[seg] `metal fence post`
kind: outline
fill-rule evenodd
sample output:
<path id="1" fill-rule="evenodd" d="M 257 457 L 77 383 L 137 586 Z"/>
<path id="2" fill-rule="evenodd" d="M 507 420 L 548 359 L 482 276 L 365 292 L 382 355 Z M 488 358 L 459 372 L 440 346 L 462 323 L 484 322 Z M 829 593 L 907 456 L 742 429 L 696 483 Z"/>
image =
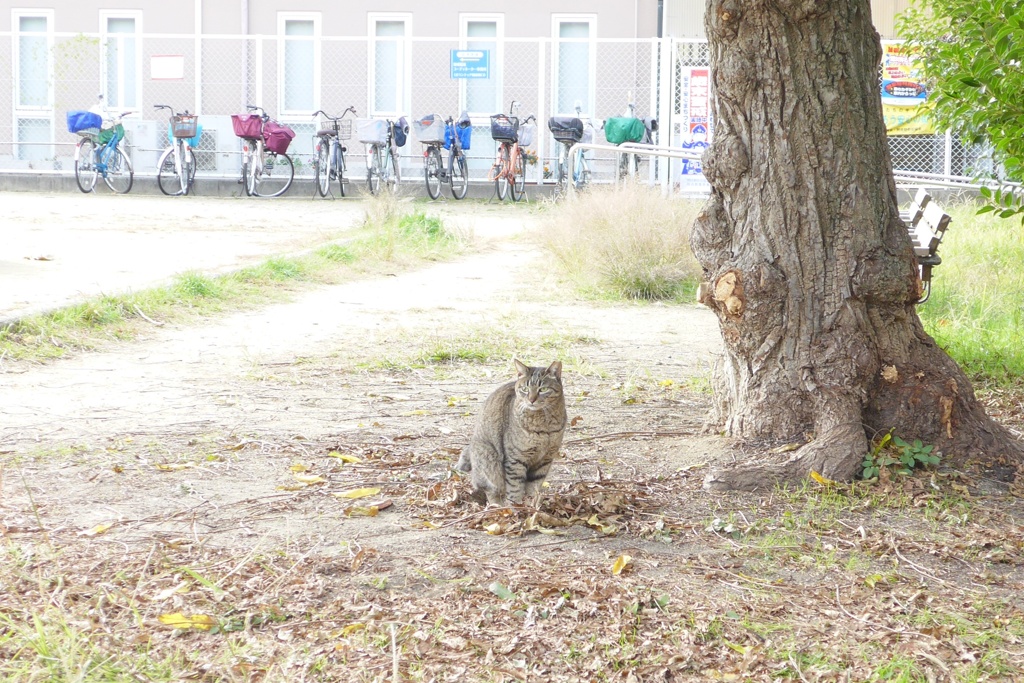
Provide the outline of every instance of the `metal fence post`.
<path id="1" fill-rule="evenodd" d="M 537 77 L 538 81 L 537 92 L 538 101 L 537 116 L 542 118 L 545 110 L 545 87 L 546 83 L 545 72 L 545 43 L 544 39 L 538 39 L 538 68 Z M 547 137 L 543 132 L 545 128 L 542 121 L 538 118 L 537 128 L 536 153 L 537 157 L 536 170 L 536 180 L 538 185 L 544 185 L 544 165 L 546 141 Z"/>

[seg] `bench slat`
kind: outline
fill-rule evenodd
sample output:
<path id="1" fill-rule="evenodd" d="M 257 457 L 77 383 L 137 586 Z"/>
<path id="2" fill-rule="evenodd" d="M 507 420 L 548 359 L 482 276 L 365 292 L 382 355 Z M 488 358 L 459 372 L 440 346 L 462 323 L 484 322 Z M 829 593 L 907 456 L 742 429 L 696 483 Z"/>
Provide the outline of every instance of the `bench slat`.
<path id="1" fill-rule="evenodd" d="M 907 212 L 901 213 L 907 229 L 920 270 L 920 277 L 924 290 L 918 303 L 923 303 L 930 295 L 930 284 L 933 267 L 942 263 L 937 251 L 951 219 L 931 197 L 924 188 L 919 188 L 917 193 Z"/>

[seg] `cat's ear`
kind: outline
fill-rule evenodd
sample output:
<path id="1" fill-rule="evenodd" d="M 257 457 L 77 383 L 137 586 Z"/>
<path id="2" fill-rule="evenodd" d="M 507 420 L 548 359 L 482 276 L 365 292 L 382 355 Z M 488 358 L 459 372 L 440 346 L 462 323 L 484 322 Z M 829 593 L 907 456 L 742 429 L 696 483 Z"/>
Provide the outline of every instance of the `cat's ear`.
<path id="1" fill-rule="evenodd" d="M 555 379 L 561 380 L 562 362 L 560 361 L 554 361 L 549 367 L 546 372 L 549 374 L 554 375 Z"/>
<path id="2" fill-rule="evenodd" d="M 529 373 L 529 368 L 517 359 L 513 359 L 519 376 L 521 377 Z"/>

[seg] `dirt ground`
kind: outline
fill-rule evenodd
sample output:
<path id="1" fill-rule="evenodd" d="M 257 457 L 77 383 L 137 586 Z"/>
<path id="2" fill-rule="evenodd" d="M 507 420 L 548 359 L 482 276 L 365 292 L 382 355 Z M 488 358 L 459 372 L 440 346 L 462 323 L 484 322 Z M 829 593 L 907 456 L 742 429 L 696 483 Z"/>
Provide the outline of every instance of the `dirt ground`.
<path id="1" fill-rule="evenodd" d="M 539 228 L 537 207 L 450 204 L 429 208 L 475 236 L 478 249 L 455 261 L 371 279 L 295 292 L 291 301 L 186 327 L 154 327 L 148 337 L 42 366 L 0 365 L 0 529 L 7 540 L 6 587 L 25 596 L 0 610 L 12 616 L 57 606 L 104 651 L 178 652 L 172 680 L 530 680 L 867 680 L 862 644 L 877 635 L 882 651 L 909 642 L 909 662 L 940 673 L 980 647 L 909 621 L 892 604 L 916 605 L 923 581 L 939 593 L 968 575 L 1010 624 L 1021 615 L 1004 604 L 1022 584 L 1020 552 L 986 524 L 940 553 L 904 542 L 903 532 L 925 522 L 902 509 L 900 527 L 855 500 L 841 523 L 802 522 L 787 531 L 774 494 L 710 496 L 699 485 L 709 465 L 732 460 L 739 452 L 723 437 L 701 433 L 710 397 L 702 390 L 720 343 L 713 314 L 697 306 L 582 302 L 560 284 L 531 235 Z M 483 510 L 465 498 L 465 485 L 451 470 L 485 395 L 512 376 L 511 354 L 535 365 L 563 359 L 571 429 L 539 510 Z M 280 204 L 297 231 L 258 237 L 241 210 L 192 219 L 163 198 L 140 199 L 129 219 L 155 234 L 180 229 L 184 218 L 197 240 L 234 241 L 238 258 L 278 248 L 304 247 L 334 235 L 299 227 L 336 214 L 339 227 L 359 216 L 358 202 Z M 208 616 L 217 627 L 166 628 L 168 614 Z M 865 555 L 864 564 L 818 562 L 822 548 Z M 976 542 L 1000 548 L 1009 565 L 963 549 Z M 443 360 L 480 346 L 493 351 L 482 360 Z M 766 633 L 749 623 L 781 619 L 786 635 Z M 142 663 L 122 680 L 155 680 Z M 806 613 L 793 617 L 793 603 L 807 601 Z M 764 563 L 777 552 L 787 553 L 781 565 Z M 998 582 L 976 578 L 996 571 Z"/>

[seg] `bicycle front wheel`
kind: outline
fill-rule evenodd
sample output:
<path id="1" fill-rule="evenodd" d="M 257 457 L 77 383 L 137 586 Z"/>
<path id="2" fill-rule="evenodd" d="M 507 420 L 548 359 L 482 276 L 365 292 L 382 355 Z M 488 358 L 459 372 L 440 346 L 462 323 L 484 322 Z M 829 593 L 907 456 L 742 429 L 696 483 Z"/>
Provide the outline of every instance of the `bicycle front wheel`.
<path id="1" fill-rule="evenodd" d="M 169 147 L 162 154 L 158 161 L 158 172 L 157 179 L 159 188 L 163 194 L 170 196 L 178 196 L 187 192 L 188 184 L 188 172 L 183 160 L 176 159 L 175 147 Z"/>
<path id="2" fill-rule="evenodd" d="M 277 197 L 287 192 L 293 182 L 294 174 L 294 163 L 287 154 L 279 154 L 272 152 L 265 152 L 263 160 L 261 172 L 256 175 L 254 193 L 258 197 Z"/>
<path id="3" fill-rule="evenodd" d="M 512 174 L 511 199 L 514 201 L 518 201 L 525 196 L 525 168 L 524 159 L 521 151 L 517 148 L 514 154 L 514 161 L 512 165 Z"/>
<path id="4" fill-rule="evenodd" d="M 508 146 L 502 145 L 500 149 L 495 182 L 497 195 L 500 200 L 504 200 L 509 191 L 509 175 L 510 171 L 509 150 Z"/>
<path id="5" fill-rule="evenodd" d="M 125 153 L 120 147 L 116 147 L 111 154 L 107 164 L 107 168 L 106 172 L 103 176 L 105 182 L 112 191 L 118 194 L 125 194 L 129 192 L 133 185 L 133 170 L 129 159 Z"/>
<path id="6" fill-rule="evenodd" d="M 260 161 L 256 152 L 249 152 L 246 157 L 246 161 L 243 166 L 245 192 L 247 196 L 257 196 L 256 189 L 260 172 Z"/>
<path id="7" fill-rule="evenodd" d="M 435 200 L 439 198 L 441 186 L 441 159 L 440 154 L 437 148 L 433 146 L 429 146 L 424 159 L 424 172 L 427 191 L 431 199 Z"/>
<path id="8" fill-rule="evenodd" d="M 329 191 L 330 181 L 330 139 L 325 137 L 319 137 L 317 144 L 317 154 L 314 169 L 314 177 L 316 190 L 320 197 L 326 197 Z"/>
<path id="9" fill-rule="evenodd" d="M 574 181 L 576 189 L 582 189 L 589 184 L 591 174 L 588 163 L 584 155 L 583 150 L 579 150 L 577 153 L 575 169 Z"/>
<path id="10" fill-rule="evenodd" d="M 466 197 L 468 186 L 468 171 L 466 157 L 460 149 L 457 153 L 453 151 L 450 160 L 451 167 L 450 172 L 450 181 L 452 194 L 455 199 L 460 200 Z"/>
<path id="11" fill-rule="evenodd" d="M 376 195 L 379 193 L 383 170 L 381 160 L 382 155 L 380 150 L 377 146 L 373 146 L 369 152 L 370 158 L 370 165 L 367 171 L 367 182 L 369 191 L 371 195 Z"/>
<path id="12" fill-rule="evenodd" d="M 183 156 L 182 168 L 186 181 L 182 192 L 187 195 L 190 192 L 194 190 L 194 185 L 197 168 L 197 164 L 191 147 L 186 145 L 182 147 L 184 151 Z"/>
<path id="13" fill-rule="evenodd" d="M 93 140 L 83 137 L 77 145 L 74 166 L 76 182 L 80 190 L 84 193 L 89 193 L 93 191 L 97 180 L 98 172 L 95 165 L 95 156 L 96 146 Z"/>
<path id="14" fill-rule="evenodd" d="M 339 192 L 341 197 L 345 197 L 346 187 L 345 189 L 346 182 L 344 176 L 344 174 L 346 163 L 344 152 L 344 147 L 339 143 L 337 148 L 336 167 L 336 173 L 339 184 Z"/>
<path id="15" fill-rule="evenodd" d="M 385 166 L 385 180 L 389 191 L 393 193 L 397 193 L 398 187 L 400 180 L 400 158 L 396 147 L 392 147 L 388 155 L 389 159 L 389 168 Z"/>

